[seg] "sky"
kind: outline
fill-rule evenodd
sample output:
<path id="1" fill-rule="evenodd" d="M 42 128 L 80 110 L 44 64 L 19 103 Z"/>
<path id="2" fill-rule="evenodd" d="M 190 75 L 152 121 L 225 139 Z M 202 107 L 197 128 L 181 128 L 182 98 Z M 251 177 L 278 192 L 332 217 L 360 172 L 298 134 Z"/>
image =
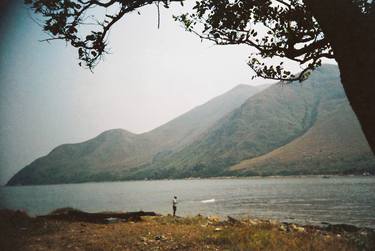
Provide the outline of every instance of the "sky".
<path id="1" fill-rule="evenodd" d="M 195 35 L 186 31 L 172 19 L 172 14 L 180 13 L 181 9 L 180 5 L 173 5 L 169 10 L 161 8 L 161 27 L 157 29 L 157 11 L 155 6 L 144 7 L 139 15 L 135 13 L 127 16 L 114 26 L 110 34 L 110 43 L 111 53 L 94 69 L 94 73 L 78 66 L 77 53 L 74 49 L 59 41 L 50 43 L 38 41 L 47 37 L 33 20 L 30 12 L 21 0 L 14 1 L 10 4 L 2 6 L 0 31 L 0 185 L 4 183 L 19 170 L 37 158 L 45 155 L 60 144 L 80 142 L 96 136 L 104 131 L 115 128 L 122 128 L 135 133 L 146 132 L 163 124 L 179 115 L 240 84 L 258 85 L 271 82 L 263 79 L 250 80 L 253 73 L 246 64 L 251 49 L 245 46 L 217 46 L 209 42 L 203 42 Z"/>

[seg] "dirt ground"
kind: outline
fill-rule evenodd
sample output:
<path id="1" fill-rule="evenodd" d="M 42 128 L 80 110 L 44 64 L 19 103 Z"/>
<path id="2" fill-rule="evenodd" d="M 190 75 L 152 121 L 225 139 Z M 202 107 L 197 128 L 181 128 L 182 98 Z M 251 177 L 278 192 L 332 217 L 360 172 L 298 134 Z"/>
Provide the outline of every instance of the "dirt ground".
<path id="1" fill-rule="evenodd" d="M 200 216 L 190 217 L 154 216 L 145 216 L 127 219 L 121 219 L 114 217 L 108 217 L 103 221 L 94 221 L 90 218 L 69 217 L 67 213 L 61 214 L 57 217 L 39 217 L 33 218 L 24 213 L 18 211 L 0 210 L 0 250 L 129 250 L 336 250 L 375 250 L 375 235 L 373 230 L 347 227 L 333 227 L 325 229 L 311 226 L 301 226 L 271 221 L 251 219 L 239 221 L 231 218 L 222 222 L 216 217 L 204 217 Z"/>

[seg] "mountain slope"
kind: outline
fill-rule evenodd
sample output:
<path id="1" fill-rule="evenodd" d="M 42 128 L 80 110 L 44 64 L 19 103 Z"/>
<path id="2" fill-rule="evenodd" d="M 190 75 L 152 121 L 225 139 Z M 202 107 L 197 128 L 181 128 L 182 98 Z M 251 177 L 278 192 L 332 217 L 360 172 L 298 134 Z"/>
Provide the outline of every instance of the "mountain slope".
<path id="1" fill-rule="evenodd" d="M 112 178 L 111 172 L 119 166 L 131 166 L 139 163 L 139 159 L 148 154 L 147 150 L 150 144 L 147 140 L 139 139 L 136 135 L 121 129 L 116 129 L 107 131 L 88 141 L 76 144 L 66 144 L 59 146 L 53 150 L 46 156 L 36 160 L 17 173 L 8 183 L 9 185 L 20 184 L 42 184 L 67 183 L 99 180 L 103 179 L 103 168 L 107 173 L 106 178 Z"/>
<path id="2" fill-rule="evenodd" d="M 270 85 L 253 86 L 245 85 L 239 85 L 226 93 L 214 98 L 206 103 L 197 107 L 169 122 L 153 130 L 142 135 L 142 136 L 156 143 L 158 150 L 161 148 L 172 150 L 170 149 L 178 149 L 193 142 L 199 138 L 202 133 L 203 133 L 212 126 L 225 115 L 237 108 L 241 105 L 250 97 L 270 86 Z"/>
<path id="3" fill-rule="evenodd" d="M 147 133 L 136 135 L 121 129 L 108 131 L 91 140 L 78 144 L 63 145 L 53 150 L 50 154 L 35 161 L 15 175 L 7 185 L 26 184 L 69 183 L 74 182 L 116 180 L 225 176 L 226 175 L 280 175 L 303 174 L 349 174 L 366 172 L 375 173 L 375 158 L 366 141 L 355 116 L 350 107 L 339 79 L 338 67 L 331 65 L 326 65 L 314 71 L 308 80 L 302 83 L 293 83 L 286 85 L 274 85 L 268 88 L 257 88 L 241 85 L 216 98 Z"/>
<path id="4" fill-rule="evenodd" d="M 109 130 L 90 140 L 76 144 L 67 144 L 59 146 L 53 150 L 47 155 L 36 160 L 24 168 L 11 178 L 7 185 L 13 185 L 65 183 L 108 180 L 115 180 L 120 178 L 119 173 L 132 168 L 149 164 L 153 159 L 157 159 L 166 153 L 170 153 L 198 139 L 202 133 L 227 114 L 237 108 L 248 98 L 268 86 L 263 86 L 255 87 L 247 85 L 239 85 L 231 90 L 184 114 L 160 127 L 153 130 L 147 133 L 137 135 L 121 129 Z"/>
<path id="5" fill-rule="evenodd" d="M 245 160 L 231 167 L 231 170 L 238 171 L 244 175 L 277 175 L 300 174 L 343 174 L 347 173 L 354 174 L 362 174 L 363 172 L 372 171 L 368 169 L 374 166 L 374 157 L 368 145 L 357 121 L 354 114 L 346 100 L 341 100 L 331 104 L 327 104 L 323 107 L 319 107 L 320 112 L 325 112 L 318 119 L 314 125 L 304 135 L 289 143 L 275 150 L 255 158 Z"/>
<path id="6" fill-rule="evenodd" d="M 252 97 L 241 106 L 216 124 L 206 133 L 204 137 L 176 153 L 171 154 L 131 174 L 126 174 L 133 178 L 163 178 L 167 177 L 178 178 L 194 176 L 247 175 L 267 174 L 271 175 L 280 173 L 279 169 L 272 169 L 268 162 L 264 162 L 256 171 L 244 164 L 240 167 L 230 167 L 244 160 L 254 161 L 261 156 L 281 148 L 298 139 L 314 128 L 324 127 L 315 133 L 325 140 L 321 149 L 328 148 L 327 152 L 334 154 L 336 159 L 342 159 L 341 162 L 329 162 L 326 155 L 315 154 L 313 164 L 309 165 L 312 169 L 318 162 L 322 166 L 314 170 L 309 170 L 298 164 L 305 164 L 299 157 L 295 157 L 295 162 L 284 162 L 286 174 L 311 173 L 338 173 L 342 172 L 340 165 L 348 165 L 360 159 L 364 164 L 353 168 L 372 170 L 375 166 L 374 158 L 361 131 L 356 118 L 348 105 L 344 91 L 339 81 L 338 70 L 336 66 L 326 65 L 312 74 L 311 78 L 302 84 L 295 83 L 285 86 L 275 85 Z M 306 144 L 304 148 L 311 149 L 318 144 L 311 141 L 319 138 L 315 135 L 308 141 L 304 141 L 301 145 Z M 348 132 L 347 137 L 333 137 L 331 132 L 335 127 L 337 131 Z M 341 146 L 346 150 L 334 151 L 337 146 Z M 264 174 L 261 170 L 264 166 L 269 167 Z M 294 153 L 298 156 L 299 150 L 297 146 Z M 289 165 L 294 165 L 294 169 L 289 170 Z M 359 142 L 353 145 L 352 142 Z"/>

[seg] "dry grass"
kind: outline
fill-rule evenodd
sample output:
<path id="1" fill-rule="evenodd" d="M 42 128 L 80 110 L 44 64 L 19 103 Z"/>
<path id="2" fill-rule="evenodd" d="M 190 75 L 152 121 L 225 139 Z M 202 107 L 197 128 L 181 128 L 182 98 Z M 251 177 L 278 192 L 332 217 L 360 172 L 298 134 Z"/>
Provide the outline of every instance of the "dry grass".
<path id="1" fill-rule="evenodd" d="M 323 231 L 313 228 L 306 228 L 302 231 L 280 229 L 280 224 L 272 223 L 265 221 L 259 221 L 251 223 L 247 221 L 237 222 L 225 222 L 200 216 L 183 218 L 167 216 L 153 217 L 144 217 L 138 222 L 122 222 L 107 224 L 101 224 L 55 220 L 42 218 L 31 218 L 21 215 L 15 216 L 8 212 L 0 214 L 2 236 L 0 240 L 0 250 L 128 250 L 254 250 L 361 250 L 372 250 L 370 245 L 374 245 L 374 240 L 370 239 L 365 245 L 360 245 L 347 236 L 331 232 Z"/>

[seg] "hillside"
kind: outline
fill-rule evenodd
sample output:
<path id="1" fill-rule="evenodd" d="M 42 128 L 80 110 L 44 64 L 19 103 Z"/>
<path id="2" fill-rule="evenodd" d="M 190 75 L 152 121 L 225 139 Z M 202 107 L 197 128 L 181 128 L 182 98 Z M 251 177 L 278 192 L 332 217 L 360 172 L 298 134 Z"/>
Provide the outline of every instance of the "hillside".
<path id="1" fill-rule="evenodd" d="M 50 152 L 47 156 L 37 159 L 17 173 L 8 183 L 9 185 L 22 184 L 43 184 L 66 183 L 80 182 L 96 180 L 106 178 L 112 179 L 112 172 L 120 166 L 133 166 L 139 163 L 141 159 L 148 155 L 150 142 L 146 140 L 140 139 L 134 134 L 122 129 L 116 129 L 107 131 L 88 141 L 76 144 L 65 144 L 57 147 Z M 107 172 L 106 177 L 103 177 L 103 171 Z"/>
<path id="2" fill-rule="evenodd" d="M 64 144 L 53 149 L 49 154 L 34 161 L 29 165 L 22 169 L 9 180 L 8 185 L 45 184 L 82 182 L 91 181 L 116 180 L 121 178 L 120 174 L 129 169 L 150 164 L 154 160 L 183 146 L 196 140 L 210 127 L 227 114 L 240 106 L 246 99 L 267 87 L 267 85 L 257 87 L 246 85 L 239 85 L 231 90 L 186 113 L 154 130 L 146 133 L 137 135 L 122 129 L 109 130 L 90 140 L 76 144 Z"/>
<path id="3" fill-rule="evenodd" d="M 220 119 L 240 106 L 250 97 L 270 86 L 270 85 L 253 86 L 245 85 L 239 85 L 226 93 L 214 98 L 206 103 L 197 107 L 169 122 L 153 130 L 142 135 L 144 137 L 152 141 L 157 147 L 157 151 L 161 148 L 171 150 L 179 149 L 197 140 L 205 131 L 211 127 Z"/>
<path id="4" fill-rule="evenodd" d="M 326 65 L 312 74 L 311 78 L 302 84 L 296 83 L 284 86 L 278 85 L 273 86 L 247 100 L 244 104 L 221 120 L 210 129 L 201 140 L 197 141 L 183 149 L 134 172 L 125 174 L 133 178 L 163 178 L 202 177 L 232 175 L 265 175 L 347 173 L 361 173 L 365 171 L 375 172 L 375 161 L 361 130 L 357 120 L 348 103 L 343 89 L 339 81 L 338 70 L 335 66 Z"/>
<path id="5" fill-rule="evenodd" d="M 304 135 L 277 149 L 258 157 L 242 161 L 238 164 L 231 167 L 231 170 L 238 171 L 243 175 L 277 175 L 300 174 L 360 174 L 370 171 L 374 172 L 374 157 L 362 133 L 359 123 L 355 120 L 353 122 L 354 114 L 346 100 L 338 100 L 338 101 L 326 104 L 319 108 L 319 113 L 325 113 L 318 117 L 316 122 Z"/>
<path id="6" fill-rule="evenodd" d="M 308 80 L 302 83 L 255 87 L 241 85 L 225 93 L 163 125 L 149 132 L 138 135 L 120 129 L 107 131 L 95 138 L 79 144 L 70 144 L 59 146 L 46 156 L 38 159 L 20 171 L 9 181 L 8 185 L 40 184 L 119 180 L 224 176 L 267 175 L 332 174 L 361 174 L 365 172 L 375 173 L 375 159 L 365 139 L 358 122 L 347 100 L 339 78 L 338 68 L 333 65 L 325 65 L 315 71 Z"/>

